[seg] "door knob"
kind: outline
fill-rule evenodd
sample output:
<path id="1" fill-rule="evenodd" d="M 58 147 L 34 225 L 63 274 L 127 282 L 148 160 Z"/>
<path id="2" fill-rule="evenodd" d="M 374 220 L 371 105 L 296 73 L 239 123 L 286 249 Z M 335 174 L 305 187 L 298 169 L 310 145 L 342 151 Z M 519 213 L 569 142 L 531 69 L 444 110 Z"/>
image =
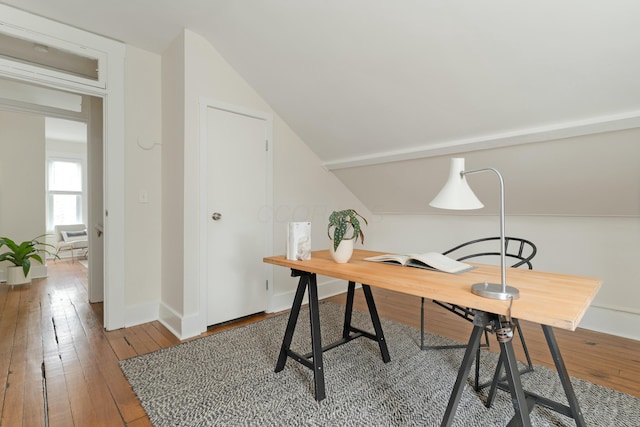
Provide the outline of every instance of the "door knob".
<path id="1" fill-rule="evenodd" d="M 211 217 L 214 221 L 217 221 L 221 219 L 222 217 L 221 213 L 217 212 L 214 212 Z"/>

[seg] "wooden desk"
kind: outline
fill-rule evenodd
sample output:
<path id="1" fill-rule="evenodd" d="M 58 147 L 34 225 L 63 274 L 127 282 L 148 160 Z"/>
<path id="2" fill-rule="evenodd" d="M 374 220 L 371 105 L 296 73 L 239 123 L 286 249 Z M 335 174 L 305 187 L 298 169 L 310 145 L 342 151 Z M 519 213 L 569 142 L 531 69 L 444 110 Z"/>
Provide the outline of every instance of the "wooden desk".
<path id="1" fill-rule="evenodd" d="M 289 268 L 300 280 L 278 362 L 276 366 L 276 373 L 284 368 L 287 357 L 291 357 L 314 370 L 317 400 L 324 399 L 324 381 L 319 319 L 317 315 L 317 293 L 316 274 L 347 280 L 349 284 L 345 322 L 345 333 L 341 342 L 323 349 L 328 350 L 351 339 L 346 332 L 350 325 L 350 303 L 355 283 L 362 283 L 376 334 L 367 337 L 379 342 L 383 360 L 388 361 L 388 353 L 369 287 L 372 286 L 473 308 L 487 315 L 475 317 L 486 320 L 475 323 L 442 425 L 450 425 L 461 396 L 464 383 L 473 362 L 473 356 L 487 322 L 504 322 L 510 302 L 489 299 L 473 295 L 470 291 L 471 284 L 478 282 L 500 282 L 500 267 L 476 264 L 477 268 L 464 274 L 455 275 L 427 270 L 369 262 L 362 259 L 381 253 L 356 249 L 352 258 L 348 264 L 337 264 L 330 258 L 329 250 L 313 252 L 311 261 L 294 261 L 278 256 L 264 258 L 264 262 Z M 522 387 L 511 342 L 500 343 L 501 353 L 500 363 L 504 364 L 516 414 L 514 418 L 516 424 L 528 426 L 532 402 L 539 402 L 575 419 L 578 425 L 584 425 L 584 421 L 551 327 L 575 330 L 601 285 L 601 279 L 541 272 L 531 270 L 507 269 L 507 283 L 520 290 L 520 299 L 513 301 L 511 313 L 512 317 L 541 324 L 569 403 L 568 407 L 525 392 Z M 305 289 L 308 289 L 312 328 L 312 353 L 302 356 L 291 353 L 289 347 Z"/>

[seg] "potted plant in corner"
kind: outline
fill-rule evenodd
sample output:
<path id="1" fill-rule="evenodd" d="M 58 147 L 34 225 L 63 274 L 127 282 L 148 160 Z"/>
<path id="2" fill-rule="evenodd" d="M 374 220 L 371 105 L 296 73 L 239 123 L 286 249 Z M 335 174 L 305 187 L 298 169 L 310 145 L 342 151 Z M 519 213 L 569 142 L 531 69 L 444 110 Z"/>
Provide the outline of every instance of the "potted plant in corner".
<path id="1" fill-rule="evenodd" d="M 359 217 L 368 225 L 368 221 L 353 209 L 345 209 L 347 210 L 335 211 L 329 216 L 328 233 L 329 237 L 332 241 L 330 248 L 331 255 L 336 262 L 341 263 L 345 263 L 349 261 L 353 252 L 353 246 L 354 242 L 359 237 L 362 243 L 364 243 L 364 234 L 361 228 Z M 330 233 L 333 227 L 333 235 Z"/>
<path id="2" fill-rule="evenodd" d="M 7 285 L 12 285 L 30 283 L 31 281 L 30 273 L 32 260 L 36 260 L 42 264 L 44 264 L 41 254 L 49 254 L 55 257 L 58 256 L 48 251 L 45 247 L 50 246 L 54 246 L 38 241 L 37 239 L 46 235 L 42 235 L 30 240 L 18 244 L 8 237 L 0 237 L 0 248 L 6 245 L 7 251 L 0 254 L 0 261 L 9 261 L 15 265 L 6 268 L 6 281 Z"/>

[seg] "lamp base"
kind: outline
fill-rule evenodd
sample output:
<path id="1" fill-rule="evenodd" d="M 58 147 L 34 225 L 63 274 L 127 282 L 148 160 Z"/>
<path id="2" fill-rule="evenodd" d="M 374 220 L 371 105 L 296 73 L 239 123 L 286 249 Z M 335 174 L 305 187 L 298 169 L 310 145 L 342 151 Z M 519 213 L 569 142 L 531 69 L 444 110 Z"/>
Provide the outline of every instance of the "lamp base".
<path id="1" fill-rule="evenodd" d="M 519 299 L 519 290 L 515 288 L 510 286 L 506 286 L 504 291 L 501 284 L 482 282 L 484 283 L 477 283 L 473 284 L 471 288 L 471 292 L 476 295 L 487 298 L 502 300 Z"/>

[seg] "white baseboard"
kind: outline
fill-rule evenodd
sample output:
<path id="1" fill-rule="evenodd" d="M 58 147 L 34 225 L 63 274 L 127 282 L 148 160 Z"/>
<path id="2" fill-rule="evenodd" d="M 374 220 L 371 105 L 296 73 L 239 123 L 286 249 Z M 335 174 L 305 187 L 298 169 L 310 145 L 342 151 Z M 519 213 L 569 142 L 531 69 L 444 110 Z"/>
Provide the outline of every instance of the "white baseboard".
<path id="1" fill-rule="evenodd" d="M 609 308 L 592 305 L 587 311 L 579 325 L 582 328 L 605 333 L 635 340 L 640 340 L 640 328 L 637 327 L 640 325 L 640 314 L 625 312 Z"/>
<path id="2" fill-rule="evenodd" d="M 182 316 L 169 307 L 163 303 L 160 303 L 159 306 L 158 321 L 166 327 L 171 333 L 177 337 L 180 337 L 182 328 L 181 326 L 182 322 Z"/>
<path id="3" fill-rule="evenodd" d="M 197 336 L 204 332 L 201 326 L 201 320 L 199 315 L 184 316 L 177 313 L 170 307 L 162 303 L 159 306 L 159 311 L 157 319 L 162 324 L 174 335 L 181 340 Z"/>
<path id="4" fill-rule="evenodd" d="M 131 306 L 126 307 L 125 314 L 125 327 L 130 327 L 154 321 L 158 319 L 159 309 L 159 302 L 153 302 Z"/>

